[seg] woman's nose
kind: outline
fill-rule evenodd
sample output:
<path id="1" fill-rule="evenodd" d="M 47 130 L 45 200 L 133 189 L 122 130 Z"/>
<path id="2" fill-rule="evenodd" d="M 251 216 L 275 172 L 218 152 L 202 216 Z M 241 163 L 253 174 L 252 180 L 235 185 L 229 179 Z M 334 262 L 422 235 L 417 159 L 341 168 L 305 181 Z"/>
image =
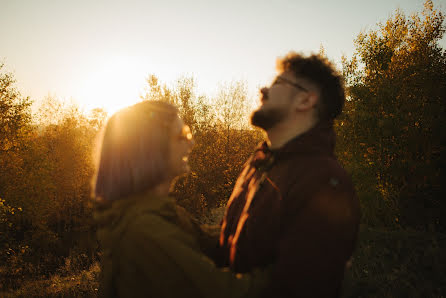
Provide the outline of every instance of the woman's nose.
<path id="1" fill-rule="evenodd" d="M 263 97 L 266 98 L 268 93 L 268 88 L 266 87 L 264 87 L 260 89 L 260 92 Z"/>

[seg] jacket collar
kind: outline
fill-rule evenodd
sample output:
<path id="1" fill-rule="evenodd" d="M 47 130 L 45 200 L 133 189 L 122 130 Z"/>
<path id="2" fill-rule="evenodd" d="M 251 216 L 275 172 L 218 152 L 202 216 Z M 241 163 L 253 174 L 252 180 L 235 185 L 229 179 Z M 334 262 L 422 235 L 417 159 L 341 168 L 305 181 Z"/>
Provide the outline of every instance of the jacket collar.
<path id="1" fill-rule="evenodd" d="M 311 129 L 297 136 L 280 148 L 275 150 L 270 150 L 266 142 L 263 142 L 257 150 L 264 152 L 264 154 L 268 154 L 268 152 L 272 152 L 276 157 L 286 156 L 290 154 L 326 155 L 330 156 L 334 156 L 335 140 L 335 134 L 332 121 L 323 121 L 318 123 Z"/>

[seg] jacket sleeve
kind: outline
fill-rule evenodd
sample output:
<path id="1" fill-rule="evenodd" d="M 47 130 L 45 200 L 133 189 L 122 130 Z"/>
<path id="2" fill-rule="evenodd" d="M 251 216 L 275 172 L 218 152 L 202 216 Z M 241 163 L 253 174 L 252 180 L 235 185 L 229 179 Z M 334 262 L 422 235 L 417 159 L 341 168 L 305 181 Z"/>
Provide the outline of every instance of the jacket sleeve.
<path id="1" fill-rule="evenodd" d="M 120 255 L 117 256 L 119 264 L 115 277 L 116 288 L 120 297 L 241 297 L 247 295 L 251 282 L 249 277 L 238 278 L 229 272 L 220 271 L 200 252 L 192 236 L 184 232 L 173 224 L 156 215 L 150 215 L 134 221 L 120 243 Z"/>
<path id="2" fill-rule="evenodd" d="M 277 255 L 278 257 L 273 267 L 272 283 L 269 293 L 264 297 L 272 295 L 275 297 L 339 297 L 346 262 L 351 255 L 355 243 L 359 220 L 357 216 L 354 202 L 355 198 L 354 192 L 330 185 L 326 185 L 316 191 L 308 194 L 304 204 L 295 210 L 295 214 L 288 223 L 279 239 Z M 296 199 L 303 194 L 291 193 L 290 199 Z"/>

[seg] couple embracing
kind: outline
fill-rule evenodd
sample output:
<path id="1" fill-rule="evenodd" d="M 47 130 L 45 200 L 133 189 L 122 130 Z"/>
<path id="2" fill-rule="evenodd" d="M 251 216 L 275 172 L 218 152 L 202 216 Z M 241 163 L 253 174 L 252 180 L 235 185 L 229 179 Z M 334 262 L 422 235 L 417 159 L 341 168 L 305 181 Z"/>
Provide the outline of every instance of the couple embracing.
<path id="1" fill-rule="evenodd" d="M 164 102 L 145 101 L 120 111 L 110 118 L 104 130 L 94 184 L 94 195 L 98 206 L 95 216 L 98 223 L 98 238 L 102 249 L 100 287 L 100 296 L 105 297 L 340 297 L 344 273 L 355 246 L 359 224 L 359 205 L 351 180 L 339 164 L 334 154 L 335 136 L 332 122 L 342 111 L 345 97 L 342 79 L 326 59 L 317 55 L 306 56 L 291 53 L 278 61 L 278 73 L 272 85 L 261 89 L 261 106 L 251 115 L 251 123 L 265 130 L 267 138 L 255 151 L 240 174 L 228 203 L 216 238 L 202 227 L 169 197 L 169 190 L 175 177 L 188 171 L 187 156 L 193 145 L 192 133 L 179 117 L 177 108 Z"/>

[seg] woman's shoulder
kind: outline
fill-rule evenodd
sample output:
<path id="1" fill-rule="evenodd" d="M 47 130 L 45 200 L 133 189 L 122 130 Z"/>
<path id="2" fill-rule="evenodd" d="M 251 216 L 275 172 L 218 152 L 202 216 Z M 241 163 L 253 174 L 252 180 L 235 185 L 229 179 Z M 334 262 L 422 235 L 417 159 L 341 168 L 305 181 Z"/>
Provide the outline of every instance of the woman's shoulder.
<path id="1" fill-rule="evenodd" d="M 150 194 L 147 194 L 129 197 L 109 203 L 105 206 L 102 204 L 95 212 L 94 217 L 98 225 L 98 237 L 102 234 L 113 237 L 114 241 L 118 240 L 130 229 L 137 229 L 141 226 L 149 227 L 160 223 L 158 218 L 164 215 L 174 214 L 175 210 L 173 202 L 170 198 L 161 197 Z M 141 229 L 141 232 L 145 232 L 148 229 Z"/>
<path id="2" fill-rule="evenodd" d="M 143 239 L 154 241 L 162 241 L 167 238 L 173 238 L 184 241 L 189 242 L 191 236 L 194 236 L 197 224 L 185 209 L 177 205 L 174 199 L 170 197 L 163 197 L 155 196 L 148 194 L 143 201 L 136 204 L 132 208 L 127 210 L 124 221 L 126 226 L 126 235 L 133 235 L 139 239 Z"/>

